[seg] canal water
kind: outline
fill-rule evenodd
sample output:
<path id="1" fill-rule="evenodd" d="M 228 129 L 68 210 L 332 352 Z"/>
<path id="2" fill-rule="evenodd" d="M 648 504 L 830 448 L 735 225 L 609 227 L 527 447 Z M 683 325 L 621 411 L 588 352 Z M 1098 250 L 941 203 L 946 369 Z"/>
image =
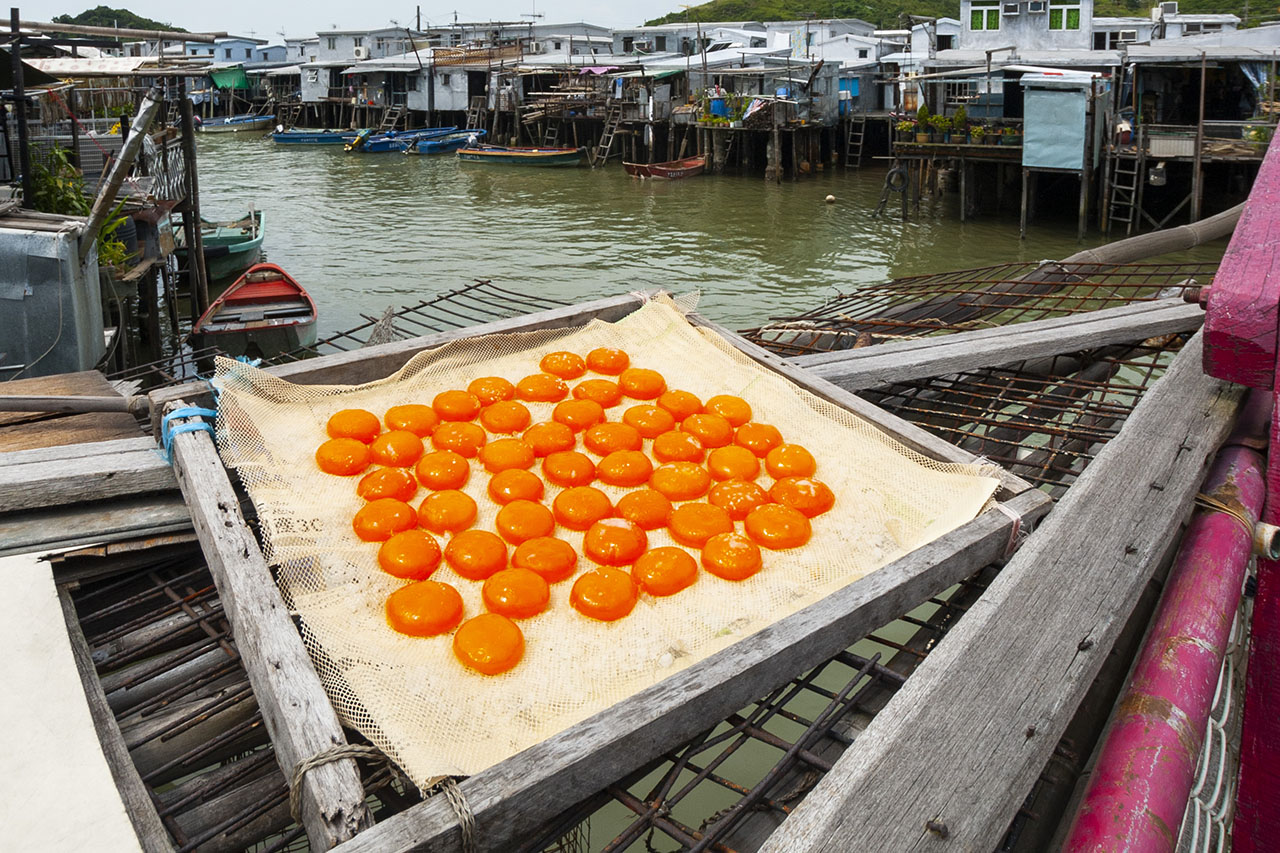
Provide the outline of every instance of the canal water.
<path id="1" fill-rule="evenodd" d="M 202 212 L 209 220 L 238 218 L 251 205 L 266 212 L 265 254 L 300 281 L 318 301 L 321 335 L 359 325 L 364 315 L 415 302 L 480 278 L 513 289 L 573 301 L 659 286 L 677 293 L 700 290 L 702 312 L 731 328 L 742 328 L 817 305 L 830 295 L 894 277 L 1067 256 L 1100 240 L 1076 241 L 1074 216 L 1037 223 L 1021 241 L 1016 216 L 988 217 L 961 223 L 954 192 L 935 203 L 924 201 L 908 223 L 900 221 L 894 196 L 884 217 L 872 216 L 882 195 L 884 167 L 876 164 L 859 170 L 834 169 L 794 182 L 771 184 L 758 177 L 708 176 L 673 182 L 632 180 L 614 160 L 608 168 L 530 168 L 462 163 L 450 155 L 348 154 L 339 146 L 278 146 L 266 138 L 213 135 L 201 137 L 198 157 Z M 1224 241 L 1178 257 L 1212 262 L 1226 249 Z"/>

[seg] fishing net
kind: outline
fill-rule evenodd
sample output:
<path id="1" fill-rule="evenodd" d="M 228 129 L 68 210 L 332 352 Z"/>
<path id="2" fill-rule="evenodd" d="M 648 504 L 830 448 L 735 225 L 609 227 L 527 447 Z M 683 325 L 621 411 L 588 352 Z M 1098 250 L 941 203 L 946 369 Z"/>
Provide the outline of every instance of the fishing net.
<path id="1" fill-rule="evenodd" d="M 938 463 L 913 452 L 846 411 L 806 392 L 742 355 L 716 334 L 691 326 L 675 303 L 664 296 L 615 323 L 593 322 L 579 329 L 504 334 L 460 340 L 416 356 L 387 379 L 358 386 L 295 385 L 239 362 L 219 360 L 219 443 L 225 464 L 237 469 L 258 511 L 265 550 L 339 716 L 392 757 L 421 786 L 442 775 L 472 775 L 775 622 L 973 518 L 993 495 L 998 482 L 976 468 Z M 557 349 L 585 354 L 595 347 L 615 347 L 630 353 L 632 365 L 659 370 L 671 386 L 705 398 L 734 393 L 751 403 L 755 420 L 774 424 L 787 441 L 800 442 L 818 458 L 817 475 L 836 495 L 835 508 L 813 519 L 813 539 L 800 549 L 764 552 L 764 569 L 744 582 L 729 582 L 703 571 L 694 586 L 668 598 L 643 597 L 630 616 L 611 624 L 587 619 L 569 606 L 573 578 L 553 585 L 547 612 L 520 622 L 527 643 L 523 660 L 505 675 L 483 676 L 462 667 L 453 656 L 450 635 L 415 639 L 390 630 L 383 611 L 386 597 L 403 583 L 378 569 L 377 544 L 358 541 L 350 522 L 362 503 L 355 490 L 356 479 L 324 475 L 313 460 L 331 414 L 355 406 L 379 414 L 399 403 L 430 402 L 439 391 L 463 387 L 479 376 L 502 376 L 513 382 L 538 371 L 540 356 Z M 498 507 L 487 496 L 488 473 L 475 459 L 466 491 L 480 506 L 476 527 L 493 530 Z M 464 598 L 467 618 L 483 611 L 479 583 L 461 579 L 444 562 L 432 578 L 455 584 Z M 549 420 L 553 404 L 528 403 L 534 422 Z M 650 548 L 676 544 L 662 528 L 649 533 Z M 556 528 L 582 556 L 582 533 Z M 594 482 L 615 501 L 627 490 Z M 549 506 L 560 489 L 549 483 L 544 501 Z M 593 568 L 581 555 L 576 573 Z M 630 400 L 608 413 L 616 421 Z M 767 489 L 771 481 L 763 471 L 758 482 Z"/>

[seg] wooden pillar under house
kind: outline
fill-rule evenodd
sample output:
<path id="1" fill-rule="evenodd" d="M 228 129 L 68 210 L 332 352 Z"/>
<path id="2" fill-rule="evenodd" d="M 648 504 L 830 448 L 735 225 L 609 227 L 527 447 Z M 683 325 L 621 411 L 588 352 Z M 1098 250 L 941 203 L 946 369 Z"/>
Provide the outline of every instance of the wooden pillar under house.
<path id="1" fill-rule="evenodd" d="M 1024 168 L 1022 171 L 1020 217 L 1020 239 L 1025 239 L 1029 217 L 1029 197 L 1030 171 Z"/>

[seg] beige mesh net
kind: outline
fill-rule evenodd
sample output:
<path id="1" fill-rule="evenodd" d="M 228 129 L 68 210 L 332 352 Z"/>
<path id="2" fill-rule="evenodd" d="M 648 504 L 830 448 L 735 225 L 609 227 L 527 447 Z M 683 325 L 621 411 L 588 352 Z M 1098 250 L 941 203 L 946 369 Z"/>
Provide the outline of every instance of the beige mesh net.
<path id="1" fill-rule="evenodd" d="M 615 323 L 594 322 L 584 328 L 498 335 L 458 341 L 417 356 L 391 378 L 359 386 L 297 386 L 238 362 L 220 360 L 219 442 L 225 463 L 237 469 L 259 513 L 267 558 L 278 567 L 281 590 L 301 620 L 303 633 L 329 695 L 343 720 L 379 745 L 420 785 L 442 775 L 472 775 L 782 618 L 973 518 L 993 494 L 998 482 L 973 468 L 936 463 L 905 448 L 858 418 L 802 390 L 739 353 L 718 336 L 691 326 L 673 302 L 663 297 Z M 776 425 L 786 440 L 804 444 L 818 459 L 818 475 L 838 496 L 833 510 L 813 520 L 813 538 L 804 548 L 765 553 L 765 569 L 745 582 L 727 582 L 704 572 L 692 587 L 669 598 L 643 598 L 630 617 L 609 624 L 578 615 L 568 604 L 572 579 L 553 585 L 549 611 L 520 623 L 527 643 L 523 662 L 502 676 L 483 676 L 463 668 L 452 656 L 450 635 L 420 640 L 394 633 L 385 622 L 384 601 L 402 582 L 378 570 L 376 544 L 358 541 L 350 521 L 361 504 L 353 478 L 332 477 L 317 470 L 312 454 L 325 437 L 325 421 L 337 410 L 359 406 L 380 415 L 392 405 L 430 401 L 441 389 L 462 388 L 479 376 L 500 375 L 514 382 L 537 370 L 541 356 L 552 349 L 584 353 L 602 345 L 628 351 L 634 365 L 662 371 L 670 386 L 708 397 L 729 392 L 749 401 L 758 420 Z M 493 530 L 497 507 L 486 495 L 488 474 L 476 461 L 466 490 L 481 507 L 476 526 Z M 480 583 L 464 580 L 443 563 L 433 578 L 457 585 L 469 616 L 482 612 Z M 530 404 L 534 422 L 550 419 L 552 404 Z M 650 532 L 650 547 L 676 544 L 663 529 Z M 558 528 L 556 535 L 571 542 L 581 555 L 582 534 Z M 595 483 L 616 501 L 626 490 Z M 547 505 L 560 490 L 548 483 Z M 592 568 L 580 557 L 578 573 Z M 619 418 L 627 402 L 609 414 Z"/>

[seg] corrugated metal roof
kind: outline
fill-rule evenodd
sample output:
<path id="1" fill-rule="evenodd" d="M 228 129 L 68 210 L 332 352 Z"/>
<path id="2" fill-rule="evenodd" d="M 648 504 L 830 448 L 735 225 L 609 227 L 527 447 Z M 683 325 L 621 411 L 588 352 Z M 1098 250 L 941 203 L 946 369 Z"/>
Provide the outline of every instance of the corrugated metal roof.
<path id="1" fill-rule="evenodd" d="M 60 57 L 55 58 L 23 60 L 28 64 L 48 74 L 62 78 L 136 76 L 199 76 L 207 73 L 210 63 L 198 61 L 159 66 L 156 57 L 105 57 L 87 58 Z"/>

